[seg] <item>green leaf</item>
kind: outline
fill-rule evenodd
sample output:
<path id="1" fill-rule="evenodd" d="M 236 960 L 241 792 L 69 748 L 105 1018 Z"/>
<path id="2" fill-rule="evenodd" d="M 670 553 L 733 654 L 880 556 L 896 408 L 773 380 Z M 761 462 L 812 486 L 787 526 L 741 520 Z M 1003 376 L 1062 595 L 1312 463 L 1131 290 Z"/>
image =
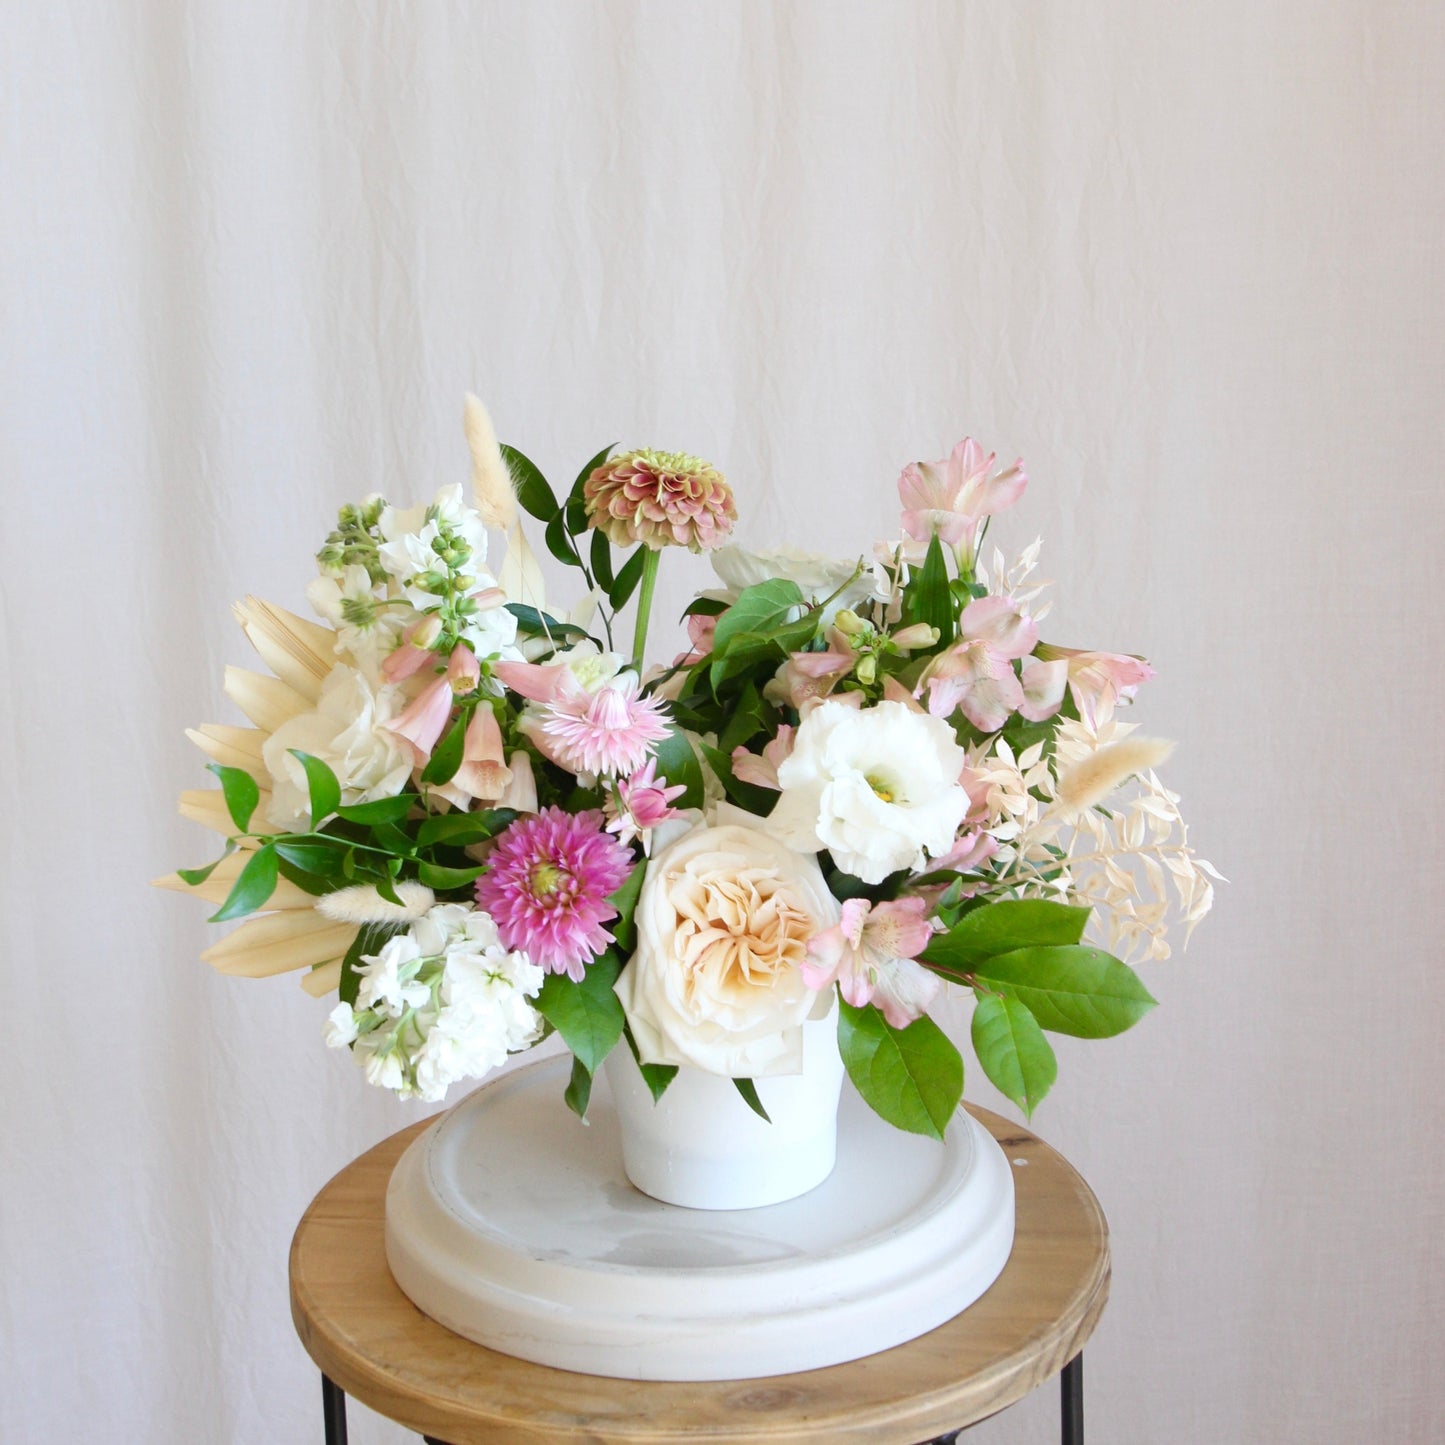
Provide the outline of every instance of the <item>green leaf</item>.
<path id="1" fill-rule="evenodd" d="M 221 922 L 246 915 L 261 907 L 270 897 L 276 885 L 278 874 L 278 861 L 274 846 L 267 844 L 255 851 L 242 869 L 220 910 L 210 918 L 209 922 Z"/>
<path id="2" fill-rule="evenodd" d="M 1132 968 L 1100 949 L 1080 946 L 1026 947 L 1001 954 L 976 965 L 973 971 L 979 986 L 1023 1002 L 1044 1029 L 1081 1038 L 1111 1037 L 1128 1029 L 1156 1004 Z"/>
<path id="3" fill-rule="evenodd" d="M 463 753 L 465 732 L 471 716 L 472 709 L 464 707 L 455 722 L 432 754 L 421 775 L 421 781 L 426 784 L 443 785 L 453 778 L 461 764 Z"/>
<path id="4" fill-rule="evenodd" d="M 655 1103 L 662 1097 L 678 1072 L 678 1066 L 642 1063 L 639 1050 L 629 1026 L 624 1026 L 623 1033 L 645 1083 Z"/>
<path id="5" fill-rule="evenodd" d="M 593 575 L 598 585 L 609 594 L 614 583 L 611 554 L 611 545 L 605 533 L 598 531 L 593 531 L 590 553 Z"/>
<path id="6" fill-rule="evenodd" d="M 585 464 L 574 480 L 573 486 L 569 496 L 569 500 L 581 498 L 586 481 L 595 470 L 605 462 L 616 445 L 612 443 L 600 450 L 590 461 Z"/>
<path id="7" fill-rule="evenodd" d="M 394 797 L 384 798 L 361 804 L 340 806 L 336 810 L 337 816 L 346 821 L 366 826 L 382 823 L 395 823 L 403 821 L 407 818 L 416 800 L 413 794 L 401 794 Z"/>
<path id="8" fill-rule="evenodd" d="M 816 611 L 810 611 L 796 621 L 779 625 L 765 632 L 748 632 L 733 635 L 721 656 L 714 647 L 709 672 L 711 686 L 715 691 L 724 681 L 765 662 L 770 673 L 778 662 L 792 653 L 807 650 L 815 639 L 821 614 Z"/>
<path id="9" fill-rule="evenodd" d="M 259 802 L 259 788 L 255 779 L 243 769 L 213 763 L 206 766 L 219 779 L 228 811 L 239 832 L 246 832 L 255 809 Z"/>
<path id="10" fill-rule="evenodd" d="M 580 1118 L 585 1119 L 592 1086 L 592 1073 L 574 1055 L 569 1083 L 564 1094 L 564 1100 L 569 1108 Z"/>
<path id="11" fill-rule="evenodd" d="M 920 956 L 922 962 L 938 964 L 956 972 L 971 972 L 975 965 L 999 954 L 1030 946 L 1078 944 L 1092 910 L 1047 900 L 1003 900 L 974 909 L 947 933 L 936 936 Z"/>
<path id="12" fill-rule="evenodd" d="M 684 610 L 681 615 L 684 619 L 695 615 L 704 616 L 717 616 L 727 610 L 728 604 L 720 599 L 701 596 L 693 600 Z"/>
<path id="13" fill-rule="evenodd" d="M 625 882 L 608 898 L 608 902 L 618 910 L 618 918 L 610 924 L 618 956 L 626 956 L 632 952 L 635 936 L 634 915 L 646 872 L 645 864 L 640 863 L 635 865 Z"/>
<path id="14" fill-rule="evenodd" d="M 558 511 L 558 504 L 550 486 L 538 467 L 516 448 L 503 444 L 500 449 L 519 502 L 530 515 L 546 524 Z"/>
<path id="15" fill-rule="evenodd" d="M 210 864 L 197 868 L 176 870 L 177 877 L 190 886 L 197 887 L 204 883 L 219 864 L 234 851 L 234 845 L 228 844 L 222 855 Z"/>
<path id="16" fill-rule="evenodd" d="M 518 621 L 519 630 L 535 636 L 549 637 L 556 641 L 576 641 L 588 639 L 588 634 L 585 630 L 570 623 L 565 623 L 527 604 L 507 603 L 506 608 Z"/>
<path id="17" fill-rule="evenodd" d="M 1019 999 L 979 992 L 971 1027 L 973 1048 L 985 1073 L 994 1086 L 1030 1117 L 1054 1083 L 1058 1072 L 1055 1055 L 1033 1014 Z"/>
<path id="18" fill-rule="evenodd" d="M 612 987 L 622 967 L 619 958 L 609 951 L 589 964 L 580 983 L 563 974 L 548 974 L 534 1002 L 536 1009 L 559 1033 L 568 1047 L 590 1072 L 594 1073 L 621 1036 L 626 1016 Z"/>
<path id="19" fill-rule="evenodd" d="M 358 995 L 360 981 L 358 972 L 363 955 L 374 956 L 394 934 L 409 927 L 408 922 L 396 923 L 380 923 L 363 925 L 343 958 L 338 992 L 339 1000 L 354 1006 Z"/>
<path id="20" fill-rule="evenodd" d="M 771 1124 L 771 1120 L 760 1100 L 755 1082 L 752 1078 L 734 1078 L 733 1082 L 739 1093 L 751 1109 L 765 1121 Z"/>
<path id="21" fill-rule="evenodd" d="M 707 762 L 723 787 L 728 798 L 740 807 L 761 817 L 767 816 L 776 804 L 778 795 L 776 791 L 739 780 L 734 774 L 730 755 L 699 741 L 699 746 Z"/>
<path id="22" fill-rule="evenodd" d="M 720 751 L 730 756 L 734 749 L 747 743 L 759 732 L 764 729 L 767 705 L 763 700 L 755 683 L 749 680 L 744 686 L 734 705 L 730 716 L 719 738 L 718 747 Z"/>
<path id="23" fill-rule="evenodd" d="M 512 823 L 519 815 L 514 809 L 492 809 L 471 813 L 452 813 L 428 818 L 420 825 L 416 840 L 418 848 L 427 848 L 440 844 L 462 847 L 492 838 Z"/>
<path id="24" fill-rule="evenodd" d="M 734 603 L 719 618 L 714 639 L 714 652 L 724 652 L 734 636 L 742 634 L 764 632 L 785 622 L 789 611 L 804 604 L 803 594 L 796 583 L 781 579 L 772 579 L 744 589 Z"/>
<path id="25" fill-rule="evenodd" d="M 687 791 L 676 799 L 673 806 L 681 809 L 701 807 L 704 799 L 703 776 L 701 766 L 691 741 L 680 728 L 673 726 L 668 736 L 655 749 L 657 775 L 665 777 L 669 785 L 683 784 Z"/>
<path id="26" fill-rule="evenodd" d="M 445 891 L 463 887 L 477 879 L 487 869 L 485 863 L 467 867 L 447 867 L 423 860 L 418 863 L 418 873 L 419 881 L 431 888 Z"/>
<path id="27" fill-rule="evenodd" d="M 344 845 L 330 845 L 314 842 L 298 842 L 279 839 L 273 844 L 278 857 L 305 873 L 328 877 L 340 872 Z"/>
<path id="28" fill-rule="evenodd" d="M 582 568 L 581 556 L 567 531 L 565 523 L 565 508 L 560 508 L 546 525 L 544 537 L 547 548 L 556 559 L 566 565 Z"/>
<path id="29" fill-rule="evenodd" d="M 298 749 L 288 749 L 289 753 L 301 763 L 305 771 L 308 783 L 312 830 L 319 830 L 324 820 L 334 813 L 339 805 L 341 796 L 340 784 L 331 769 L 324 761 Z"/>
<path id="30" fill-rule="evenodd" d="M 609 602 L 615 612 L 625 607 L 640 582 L 644 568 L 647 548 L 639 545 L 629 557 L 617 573 L 614 581 L 608 590 Z"/>
<path id="31" fill-rule="evenodd" d="M 963 1061 L 956 1048 L 931 1019 L 922 1016 L 901 1030 L 893 1029 L 872 1004 L 857 1008 L 840 999 L 839 1044 L 846 1070 L 861 1096 L 885 1121 L 899 1128 L 940 1140 L 961 1099 L 963 1086 Z"/>
<path id="32" fill-rule="evenodd" d="M 945 647 L 953 641 L 956 629 L 956 606 L 950 590 L 947 568 L 940 539 L 936 532 L 931 539 L 922 567 L 911 578 L 904 595 L 904 617 L 907 623 L 923 622 L 939 629 L 940 638 L 937 648 Z"/>

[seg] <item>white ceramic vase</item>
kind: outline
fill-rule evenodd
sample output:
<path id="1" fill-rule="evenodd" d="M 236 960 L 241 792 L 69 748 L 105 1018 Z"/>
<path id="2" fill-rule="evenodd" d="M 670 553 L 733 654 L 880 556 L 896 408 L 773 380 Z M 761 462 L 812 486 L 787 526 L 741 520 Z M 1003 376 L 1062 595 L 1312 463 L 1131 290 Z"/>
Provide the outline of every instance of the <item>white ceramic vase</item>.
<path id="1" fill-rule="evenodd" d="M 804 1024 L 804 1069 L 800 1075 L 755 1079 L 758 1096 L 772 1123 L 762 1120 L 746 1103 L 731 1079 L 683 1065 L 661 1098 L 655 1102 L 626 1043 L 614 1048 L 603 1065 L 621 1127 L 624 1169 L 632 1184 L 655 1200 L 696 1209 L 737 1210 L 777 1204 L 809 1192 L 829 1177 L 836 1160 L 838 1106 L 844 1071 L 837 1044 L 836 1005 L 826 1018 Z"/>

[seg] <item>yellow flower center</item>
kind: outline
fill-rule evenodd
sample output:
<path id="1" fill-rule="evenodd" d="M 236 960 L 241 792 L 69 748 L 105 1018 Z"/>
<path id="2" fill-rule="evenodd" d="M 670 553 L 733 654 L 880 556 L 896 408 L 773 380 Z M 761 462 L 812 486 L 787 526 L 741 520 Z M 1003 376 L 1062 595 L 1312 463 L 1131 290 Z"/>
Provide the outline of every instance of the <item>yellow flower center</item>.
<path id="1" fill-rule="evenodd" d="M 530 877 L 531 892 L 537 897 L 549 897 L 561 889 L 568 877 L 564 870 L 551 863 L 544 862 L 536 865 L 532 870 Z"/>

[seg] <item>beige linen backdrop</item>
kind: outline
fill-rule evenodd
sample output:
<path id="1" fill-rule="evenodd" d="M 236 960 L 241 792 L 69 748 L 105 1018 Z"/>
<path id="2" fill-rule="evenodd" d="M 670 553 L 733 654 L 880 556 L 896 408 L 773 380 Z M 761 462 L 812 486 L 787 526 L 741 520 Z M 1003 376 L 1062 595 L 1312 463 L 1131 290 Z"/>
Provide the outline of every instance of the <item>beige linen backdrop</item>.
<path id="1" fill-rule="evenodd" d="M 995 533 L 1016 548 L 1043 534 L 1055 641 L 1147 653 L 1159 667 L 1137 716 L 1181 745 L 1170 767 L 1201 849 L 1233 879 L 1189 952 L 1146 974 L 1163 1006 L 1121 1040 L 1060 1046 L 1060 1083 L 1034 1124 L 1087 1174 L 1111 1220 L 1114 1296 L 1087 1357 L 1089 1437 L 1105 1445 L 1427 1442 L 1445 1438 L 1438 1341 L 1442 1319 L 1440 735 L 1445 10 L 1427 3 L 845 3 L 7 4 L 0 34 L 0 462 L 4 479 L 0 1156 L 0 1440 L 265 1444 L 319 1439 L 319 1385 L 288 1320 L 285 1251 L 304 1205 L 339 1166 L 420 1112 L 372 1089 L 319 1039 L 325 1008 L 287 980 L 229 981 L 200 965 L 205 910 L 144 883 L 213 849 L 174 809 L 178 790 L 207 782 L 181 729 L 228 713 L 220 669 L 248 657 L 227 605 L 248 590 L 299 609 L 312 553 L 340 503 L 377 488 L 407 500 L 468 475 L 459 417 L 465 388 L 487 399 L 503 436 L 564 477 L 606 441 L 688 448 L 718 462 L 738 487 L 744 539 L 854 553 L 895 527 L 897 471 L 970 435 L 1029 467 L 1030 491 Z M 981 1445 L 1054 1439 L 1051 1390 L 977 1430 Z M 709 580 L 700 559 L 668 558 L 662 614 Z M 399 1428 L 354 1409 L 355 1442 L 402 1441 Z M 969 1096 L 998 1104 L 974 1070 Z"/>

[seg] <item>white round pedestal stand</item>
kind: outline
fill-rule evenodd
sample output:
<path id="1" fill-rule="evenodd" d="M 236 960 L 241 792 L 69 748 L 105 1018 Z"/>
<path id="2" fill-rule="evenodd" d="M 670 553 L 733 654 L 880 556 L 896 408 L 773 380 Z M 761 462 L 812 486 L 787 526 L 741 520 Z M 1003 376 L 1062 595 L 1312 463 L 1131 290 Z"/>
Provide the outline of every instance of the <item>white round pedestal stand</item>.
<path id="1" fill-rule="evenodd" d="M 738 1211 L 696 1211 L 657 1202 L 632 1187 L 623 1172 L 618 1124 L 602 1078 L 597 1078 L 585 1126 L 562 1105 L 571 1061 L 565 1056 L 530 1065 L 474 1092 L 420 1136 L 400 1159 L 387 1189 L 385 1241 L 388 1265 L 400 1288 L 424 1313 L 458 1334 L 507 1355 L 584 1374 L 657 1381 L 744 1379 L 821 1368 L 887 1349 L 935 1329 L 982 1295 L 1003 1269 L 1014 1239 L 1013 1181 L 1006 1159 L 992 1137 L 963 1110 L 952 1119 L 945 1144 L 900 1132 L 882 1122 L 845 1086 L 835 1171 L 819 1188 L 783 1204 Z"/>

